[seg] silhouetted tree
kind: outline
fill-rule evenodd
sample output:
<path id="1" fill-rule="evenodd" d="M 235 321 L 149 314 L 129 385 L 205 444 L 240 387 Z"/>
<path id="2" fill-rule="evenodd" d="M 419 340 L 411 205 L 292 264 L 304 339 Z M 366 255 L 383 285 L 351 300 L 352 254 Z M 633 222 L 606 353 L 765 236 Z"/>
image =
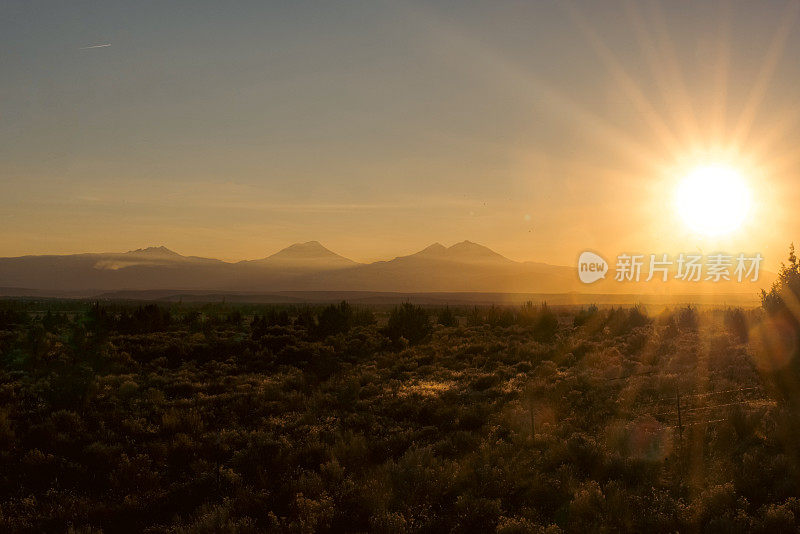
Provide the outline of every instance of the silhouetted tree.
<path id="1" fill-rule="evenodd" d="M 317 320 L 315 315 L 311 311 L 307 306 L 300 310 L 294 322 L 295 325 L 306 330 L 308 332 L 313 332 L 317 325 Z"/>
<path id="2" fill-rule="evenodd" d="M 240 327 L 244 319 L 242 314 L 240 310 L 236 308 L 229 313 L 227 317 L 227 323 L 235 327 Z"/>
<path id="3" fill-rule="evenodd" d="M 317 319 L 316 335 L 321 338 L 340 333 L 346 333 L 351 327 L 353 323 L 353 311 L 350 305 L 346 301 L 342 301 L 337 305 L 330 305 L 324 308 Z"/>
<path id="4" fill-rule="evenodd" d="M 688 307 L 681 308 L 675 316 L 675 323 L 679 328 L 690 331 L 696 331 L 698 328 L 698 319 L 696 309 L 691 306 L 686 306 Z"/>
<path id="5" fill-rule="evenodd" d="M 554 339 L 558 329 L 558 320 L 556 316 L 544 301 L 539 310 L 534 326 L 534 336 L 541 341 L 550 341 Z"/>
<path id="6" fill-rule="evenodd" d="M 761 295 L 762 306 L 767 313 L 771 315 L 783 314 L 785 318 L 796 325 L 800 325 L 800 317 L 796 317 L 790 310 L 790 306 L 797 308 L 797 304 L 800 300 L 800 264 L 796 255 L 794 244 L 791 244 L 789 250 L 788 263 L 782 263 L 778 275 L 769 292 L 762 290 Z"/>
<path id="7" fill-rule="evenodd" d="M 768 292 L 762 290 L 761 295 L 762 306 L 767 314 L 767 320 L 756 330 L 759 339 L 757 355 L 763 361 L 769 362 L 769 365 L 761 365 L 762 370 L 778 401 L 785 405 L 793 422 L 793 431 L 787 440 L 795 442 L 800 439 L 800 351 L 800 295 L 800 265 L 793 244 L 789 247 L 788 262 L 781 265 L 777 279 Z M 800 463 L 800 450 L 796 450 L 796 458 Z"/>
<path id="8" fill-rule="evenodd" d="M 724 317 L 724 323 L 727 330 L 737 338 L 737 340 L 743 343 L 748 341 L 748 330 L 749 328 L 746 316 L 742 309 L 737 307 L 732 309 L 726 309 Z"/>
<path id="9" fill-rule="evenodd" d="M 449 307 L 450 306 L 445 306 L 445 308 L 441 309 L 437 317 L 437 323 L 443 326 L 448 327 L 453 327 L 458 326 L 458 319 Z"/>
<path id="10" fill-rule="evenodd" d="M 587 308 L 582 308 L 574 315 L 573 320 L 573 326 L 582 326 L 588 323 L 592 319 L 597 316 L 598 312 L 598 308 L 594 303 Z"/>
<path id="11" fill-rule="evenodd" d="M 384 333 L 393 341 L 397 342 L 401 337 L 406 339 L 410 344 L 416 344 L 420 342 L 429 335 L 431 328 L 429 323 L 427 311 L 423 308 L 409 303 L 405 303 L 400 306 L 394 308 L 391 313 L 386 327 L 384 329 Z"/>

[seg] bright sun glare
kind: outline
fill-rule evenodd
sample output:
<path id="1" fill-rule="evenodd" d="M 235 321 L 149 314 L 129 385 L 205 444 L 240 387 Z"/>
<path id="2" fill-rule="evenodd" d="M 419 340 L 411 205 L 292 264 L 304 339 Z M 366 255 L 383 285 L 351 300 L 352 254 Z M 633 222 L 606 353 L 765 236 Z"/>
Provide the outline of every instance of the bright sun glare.
<path id="1" fill-rule="evenodd" d="M 740 172 L 733 168 L 723 165 L 707 165 L 694 168 L 680 183 L 676 191 L 675 201 L 677 211 L 684 223 L 693 231 L 706 236 L 718 236 L 730 233 L 738 228 L 745 219 L 750 208 L 751 194 Z"/>

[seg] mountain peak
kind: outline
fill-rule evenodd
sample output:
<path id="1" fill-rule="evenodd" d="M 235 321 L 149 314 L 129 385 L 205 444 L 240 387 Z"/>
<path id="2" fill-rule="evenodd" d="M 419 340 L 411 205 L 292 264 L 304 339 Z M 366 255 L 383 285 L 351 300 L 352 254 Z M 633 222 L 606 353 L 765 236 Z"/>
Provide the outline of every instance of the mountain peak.
<path id="1" fill-rule="evenodd" d="M 445 254 L 447 249 L 440 243 L 437 242 L 414 254 L 414 256 L 435 256 L 439 257 Z"/>
<path id="2" fill-rule="evenodd" d="M 281 250 L 269 257 L 289 256 L 298 257 L 302 256 L 306 257 L 325 256 L 337 256 L 336 254 L 325 247 L 317 241 L 309 241 L 302 243 L 295 243 Z"/>
<path id="3" fill-rule="evenodd" d="M 466 240 L 448 247 L 445 247 L 439 243 L 435 243 L 416 253 L 405 258 L 414 258 L 469 263 L 512 263 L 512 261 L 486 247 L 470 241 Z"/>
<path id="4" fill-rule="evenodd" d="M 286 248 L 289 249 L 293 249 L 297 250 L 301 249 L 306 250 L 317 250 L 332 253 L 330 250 L 325 247 L 318 241 L 314 240 L 308 242 L 300 243 L 295 243 Z"/>
<path id="5" fill-rule="evenodd" d="M 268 257 L 264 261 L 279 264 L 307 264 L 312 265 L 327 264 L 331 266 L 342 266 L 353 265 L 356 263 L 351 260 L 335 253 L 325 247 L 317 241 L 309 241 L 302 243 L 296 243 L 291 245 Z"/>
<path id="6" fill-rule="evenodd" d="M 128 251 L 126 254 L 137 255 L 143 255 L 163 257 L 167 256 L 170 257 L 180 257 L 181 255 L 169 249 L 164 246 L 152 246 L 150 247 L 137 249 Z"/>
<path id="7" fill-rule="evenodd" d="M 485 246 L 466 240 L 455 244 L 447 248 L 448 255 L 453 259 L 468 261 L 511 261 Z"/>
<path id="8" fill-rule="evenodd" d="M 491 250 L 486 247 L 473 242 L 468 240 L 463 241 L 452 245 L 447 248 L 451 250 L 470 249 L 478 249 Z"/>

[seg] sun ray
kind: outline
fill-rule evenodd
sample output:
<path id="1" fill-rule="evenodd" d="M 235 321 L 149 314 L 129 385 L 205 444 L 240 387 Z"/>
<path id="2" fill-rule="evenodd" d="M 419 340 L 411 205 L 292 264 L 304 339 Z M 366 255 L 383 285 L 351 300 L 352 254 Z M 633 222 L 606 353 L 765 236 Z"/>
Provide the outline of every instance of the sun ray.
<path id="1" fill-rule="evenodd" d="M 769 129 L 754 138 L 752 142 L 748 143 L 748 151 L 755 159 L 768 160 L 770 155 L 769 151 L 795 127 L 800 121 L 800 105 L 796 105 L 790 109 L 784 111 L 777 117 L 768 121 L 771 125 Z"/>
<path id="2" fill-rule="evenodd" d="M 713 67 L 713 97 L 711 101 L 710 112 L 708 123 L 710 132 L 709 137 L 712 141 L 719 142 L 724 141 L 727 119 L 728 80 L 730 63 L 730 11 L 727 4 L 723 4 L 722 13 L 718 19 L 716 42 L 716 61 Z"/>
<path id="3" fill-rule="evenodd" d="M 782 150 L 782 155 L 769 158 L 768 165 L 771 173 L 776 175 L 784 172 L 788 169 L 796 165 L 800 159 L 800 146 L 792 149 Z"/>
<path id="4" fill-rule="evenodd" d="M 652 74 L 659 84 L 659 88 L 665 101 L 672 104 L 674 118 L 681 128 L 685 143 L 689 146 L 694 146 L 699 139 L 699 128 L 693 108 L 669 34 L 663 26 L 663 15 L 659 10 L 653 18 L 657 21 L 656 28 L 658 35 L 658 39 L 652 38 L 653 32 L 647 28 L 647 24 L 637 4 L 631 1 L 626 0 L 626 12 L 632 24 L 639 43 L 647 58 Z M 656 47 L 656 41 L 661 45 Z"/>
<path id="5" fill-rule="evenodd" d="M 589 24 L 578 8 L 573 4 L 566 4 L 570 15 L 598 56 L 615 79 L 620 88 L 632 102 L 664 146 L 671 154 L 676 155 L 681 152 L 682 146 L 673 132 L 663 120 L 631 76 L 626 71 L 597 33 Z"/>
<path id="6" fill-rule="evenodd" d="M 762 62 L 761 67 L 749 95 L 746 103 L 733 130 L 731 141 L 732 146 L 741 147 L 749 136 L 758 111 L 765 96 L 778 62 L 785 49 L 787 38 L 800 10 L 800 3 L 789 1 L 786 5 L 779 24 Z"/>
<path id="7" fill-rule="evenodd" d="M 438 19 L 432 11 L 424 11 L 418 6 L 404 5 L 405 14 L 415 16 L 421 26 L 430 28 L 431 35 L 441 40 L 450 40 L 449 44 L 471 58 L 471 65 L 480 65 L 483 73 L 495 79 L 503 81 L 506 87 L 514 87 L 520 93 L 529 95 L 531 106 L 538 109 L 545 109 L 580 126 L 582 130 L 588 132 L 598 141 L 652 170 L 657 169 L 657 163 L 663 158 L 658 152 L 644 144 L 628 133 L 622 130 L 567 96 L 564 91 L 553 87 L 540 78 L 530 73 L 506 57 L 493 51 L 489 46 L 468 37 L 451 23 Z"/>

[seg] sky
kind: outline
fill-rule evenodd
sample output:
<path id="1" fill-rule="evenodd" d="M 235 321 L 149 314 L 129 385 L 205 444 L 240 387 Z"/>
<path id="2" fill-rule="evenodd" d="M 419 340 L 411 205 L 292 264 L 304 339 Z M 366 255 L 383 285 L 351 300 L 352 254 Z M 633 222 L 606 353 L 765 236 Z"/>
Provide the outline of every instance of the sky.
<path id="1" fill-rule="evenodd" d="M 413 253 L 434 242 L 477 241 L 515 260 L 573 264 L 581 251 L 591 249 L 612 257 L 621 252 L 674 253 L 698 251 L 761 252 L 771 267 L 784 258 L 800 224 L 800 149 L 800 66 L 793 52 L 800 48 L 797 2 L 449 2 L 383 1 L 343 2 L 62 1 L 6 0 L 0 4 L 0 255 L 119 251 L 161 244 L 181 253 L 232 260 L 261 258 L 295 242 L 318 240 L 333 251 L 362 262 Z M 697 165 L 722 162 L 740 170 L 754 198 L 742 228 L 722 237 L 699 236 L 678 220 L 672 199 L 679 180 Z"/>

